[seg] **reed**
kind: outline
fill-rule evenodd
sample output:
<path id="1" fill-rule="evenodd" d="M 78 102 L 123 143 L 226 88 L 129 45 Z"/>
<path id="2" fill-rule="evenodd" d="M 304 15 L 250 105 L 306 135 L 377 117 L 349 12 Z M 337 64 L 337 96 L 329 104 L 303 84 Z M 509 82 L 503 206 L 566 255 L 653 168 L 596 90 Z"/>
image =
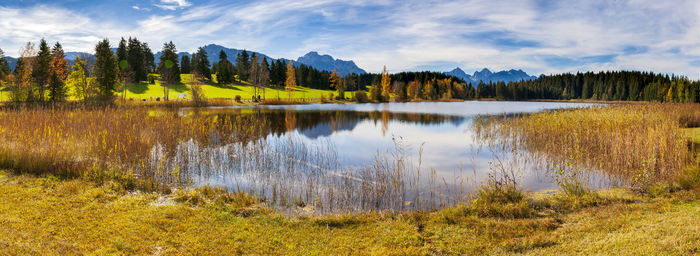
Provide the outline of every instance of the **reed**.
<path id="1" fill-rule="evenodd" d="M 679 175 L 685 166 L 693 162 L 694 157 L 690 139 L 681 129 L 697 124 L 700 119 L 700 104 L 632 104 L 630 105 L 616 105 L 564 110 L 512 116 L 492 116 L 480 117 L 475 123 L 476 132 L 480 139 L 529 152 L 544 159 L 549 163 L 564 163 L 568 162 L 577 166 L 604 172 L 609 175 L 627 180 L 634 188 L 641 189 L 653 183 L 661 181 L 672 181 Z"/>

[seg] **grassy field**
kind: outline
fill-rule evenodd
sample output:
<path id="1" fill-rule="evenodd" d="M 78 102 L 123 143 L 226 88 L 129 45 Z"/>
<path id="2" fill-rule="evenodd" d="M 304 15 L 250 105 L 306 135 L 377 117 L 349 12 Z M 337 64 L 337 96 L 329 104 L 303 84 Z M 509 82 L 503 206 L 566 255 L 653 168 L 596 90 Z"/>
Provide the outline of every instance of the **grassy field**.
<path id="1" fill-rule="evenodd" d="M 218 255 L 222 254 L 265 255 L 336 255 L 340 254 L 399 255 L 525 254 L 530 255 L 692 255 L 700 252 L 700 226 L 691 224 L 700 218 L 700 170 L 697 153 L 690 140 L 697 140 L 700 110 L 696 104 L 640 104 L 546 112 L 505 119 L 484 119 L 479 132 L 484 136 L 549 156 L 551 161 L 570 160 L 583 164 L 593 162 L 617 175 L 643 181 L 617 189 L 601 191 L 571 189 L 576 179 L 559 182 L 562 189 L 554 193 L 527 193 L 514 186 L 505 186 L 499 181 L 484 184 L 472 201 L 435 211 L 371 212 L 345 215 L 293 216 L 284 215 L 264 206 L 265 199 L 215 188 L 177 189 L 183 175 L 155 162 L 145 162 L 155 146 L 175 150 L 179 141 L 192 141 L 205 145 L 212 140 L 212 131 L 227 139 L 216 143 L 248 142 L 266 134 L 265 121 L 249 115 L 234 115 L 230 118 L 209 118 L 205 115 L 180 115 L 144 107 L 1 109 L 0 114 L 0 203 L 0 255 L 79 255 L 83 254 L 156 255 Z"/>
<path id="2" fill-rule="evenodd" d="M 201 84 L 207 98 L 217 98 L 234 99 L 236 95 L 240 95 L 242 99 L 251 99 L 254 93 L 254 87 L 246 83 L 240 83 L 225 85 L 220 85 L 209 81 Z M 150 84 L 143 82 L 129 85 L 125 91 L 119 91 L 114 94 L 121 98 L 123 94 L 126 99 L 154 99 L 164 97 L 164 88 L 159 79 L 155 84 Z M 291 96 L 294 99 L 318 99 L 322 96 L 328 98 L 328 94 L 331 93 L 336 96 L 338 92 L 329 90 L 322 90 L 298 86 Z M 191 97 L 190 90 L 191 86 L 189 83 L 192 75 L 188 74 L 184 74 L 180 76 L 183 83 L 169 87 L 169 99 L 177 99 L 179 93 L 187 93 L 187 98 Z M 266 88 L 265 95 L 267 99 L 288 99 L 290 96 L 284 88 L 278 88 Z M 10 98 L 10 90 L 5 88 L 0 97 L 0 101 L 8 101 Z M 352 92 L 345 92 L 346 98 L 352 98 Z M 68 99 L 76 99 L 72 96 Z M 71 91 L 70 96 L 74 94 Z M 72 91 L 72 87 L 68 89 Z"/>
<path id="3" fill-rule="evenodd" d="M 534 216 L 527 218 L 482 217 L 469 213 L 466 206 L 450 208 L 431 213 L 346 215 L 318 217 L 285 217 L 252 205 L 237 205 L 184 192 L 165 197 L 158 194 L 129 192 L 112 182 L 99 184 L 81 179 L 62 180 L 54 176 L 17 175 L 0 171 L 0 244 L 0 255 L 40 255 L 53 254 L 68 255 L 91 254 L 150 255 L 219 255 L 223 254 L 268 255 L 344 255 L 348 254 L 389 255 L 523 254 L 532 255 L 566 254 L 571 255 L 611 254 L 620 255 L 691 255 L 700 251 L 700 225 L 688 225 L 700 219 L 700 190 L 682 191 L 655 198 L 651 198 L 619 190 L 601 192 L 597 205 L 565 211 L 539 210 Z M 562 201 L 559 195 L 531 196 L 535 205 Z"/>

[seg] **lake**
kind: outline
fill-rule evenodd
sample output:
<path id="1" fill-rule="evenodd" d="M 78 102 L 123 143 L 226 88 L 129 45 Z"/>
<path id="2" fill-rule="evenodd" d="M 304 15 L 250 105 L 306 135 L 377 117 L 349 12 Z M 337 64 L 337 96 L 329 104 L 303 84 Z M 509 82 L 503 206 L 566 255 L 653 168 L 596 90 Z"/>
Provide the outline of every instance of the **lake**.
<path id="1" fill-rule="evenodd" d="M 232 190 L 243 190 L 266 198 L 269 205 L 281 208 L 310 208 L 314 211 L 324 212 L 380 210 L 435 209 L 469 200 L 469 194 L 485 180 L 494 168 L 512 168 L 517 172 L 520 186 L 531 192 L 558 188 L 545 166 L 523 156 L 525 152 L 511 152 L 476 139 L 473 121 L 479 115 L 509 115 L 568 108 L 590 107 L 596 104 L 580 103 L 476 101 L 461 102 L 385 103 L 381 104 L 326 104 L 236 107 L 219 107 L 183 110 L 182 115 L 197 113 L 222 118 L 231 115 L 257 115 L 264 120 L 266 135 L 235 145 L 198 145 L 192 142 L 184 142 L 176 166 L 190 175 L 195 185 L 209 185 L 224 186 Z M 591 175 L 587 182 L 594 187 L 606 187 L 611 183 L 602 175 Z"/>

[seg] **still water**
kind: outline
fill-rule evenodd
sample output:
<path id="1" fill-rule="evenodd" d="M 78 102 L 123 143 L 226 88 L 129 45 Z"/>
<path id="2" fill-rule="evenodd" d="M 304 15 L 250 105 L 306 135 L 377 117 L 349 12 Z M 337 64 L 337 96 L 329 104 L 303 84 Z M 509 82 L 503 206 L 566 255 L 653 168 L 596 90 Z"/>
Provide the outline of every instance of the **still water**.
<path id="1" fill-rule="evenodd" d="M 196 156 L 189 155 L 190 162 L 197 162 L 196 167 L 191 164 L 181 167 L 191 172 L 195 184 L 225 186 L 233 190 L 246 190 L 267 198 L 270 205 L 286 207 L 312 207 L 321 212 L 348 211 L 424 209 L 438 208 L 468 200 L 469 194 L 485 180 L 498 161 L 516 170 L 520 186 L 529 191 L 537 191 L 557 188 L 552 176 L 542 167 L 495 147 L 490 147 L 475 138 L 473 120 L 479 115 L 504 115 L 545 111 L 557 109 L 588 107 L 594 104 L 577 103 L 474 101 L 460 102 L 388 103 L 378 104 L 326 104 L 210 108 L 202 113 L 216 116 L 255 114 L 267 119 L 268 134 L 244 145 L 223 145 L 215 148 L 198 145 L 186 145 L 187 151 L 207 153 Z M 607 186 L 603 177 L 593 176 L 588 182 L 594 187 Z"/>

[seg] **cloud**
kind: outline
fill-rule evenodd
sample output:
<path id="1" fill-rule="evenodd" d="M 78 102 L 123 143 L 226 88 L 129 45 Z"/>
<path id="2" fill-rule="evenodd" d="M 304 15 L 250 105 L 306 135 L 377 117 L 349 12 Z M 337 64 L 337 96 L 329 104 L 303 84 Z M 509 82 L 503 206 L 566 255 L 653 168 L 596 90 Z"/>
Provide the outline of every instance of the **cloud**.
<path id="1" fill-rule="evenodd" d="M 186 0 L 160 0 L 159 4 L 154 4 L 156 7 L 167 10 L 175 10 L 191 6 L 191 3 Z"/>
<path id="2" fill-rule="evenodd" d="M 91 16 L 54 6 L 41 5 L 23 8 L 0 8 L 0 31 L 9 31 L 9 35 L 0 37 L 0 45 L 11 47 L 5 51 L 11 53 L 30 40 L 35 41 L 42 37 L 52 40 L 60 40 L 66 46 L 91 50 L 98 39 L 106 37 L 116 40 L 123 36 L 135 36 L 155 46 L 171 40 L 183 51 L 191 51 L 204 44 L 213 43 L 263 52 L 273 57 L 293 59 L 311 50 L 329 54 L 337 58 L 352 60 L 369 72 L 379 72 L 385 64 L 391 72 L 421 69 L 445 71 L 457 66 L 467 70 L 521 68 L 531 74 L 605 70 L 612 69 L 633 69 L 686 75 L 694 79 L 700 78 L 698 67 L 700 56 L 700 18 L 696 12 L 700 7 L 700 1 L 684 0 L 670 2 L 641 0 L 613 1 L 514 1 L 508 2 L 481 0 L 433 1 L 407 0 L 352 1 L 330 0 L 271 0 L 235 2 L 216 1 L 194 5 L 184 0 L 154 0 L 160 9 L 179 10 L 176 15 L 170 12 L 155 12 L 145 16 L 140 12 L 132 14 L 128 23 L 119 22 L 115 18 Z"/>

